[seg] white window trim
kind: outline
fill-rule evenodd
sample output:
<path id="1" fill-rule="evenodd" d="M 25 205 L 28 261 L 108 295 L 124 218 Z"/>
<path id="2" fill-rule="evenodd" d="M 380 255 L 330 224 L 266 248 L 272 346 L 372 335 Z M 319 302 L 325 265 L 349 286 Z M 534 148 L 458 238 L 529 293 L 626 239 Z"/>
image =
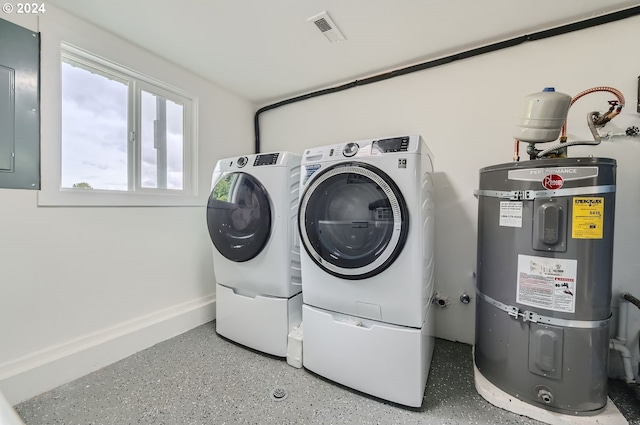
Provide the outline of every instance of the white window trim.
<path id="1" fill-rule="evenodd" d="M 50 112 L 49 118 L 57 120 L 55 133 L 48 138 L 55 143 L 56 163 L 47 164 L 48 173 L 43 172 L 42 190 L 38 192 L 38 206 L 201 206 L 202 202 L 198 197 L 198 188 L 197 133 L 198 101 L 197 97 L 178 88 L 152 78 L 74 46 L 68 43 L 62 42 L 58 51 L 55 72 L 48 81 L 57 83 L 53 93 L 57 93 L 57 109 Z M 183 136 L 185 141 L 183 145 L 183 190 L 144 188 L 127 191 L 115 191 L 94 189 L 86 190 L 61 187 L 61 148 L 62 144 L 61 129 L 61 103 L 62 99 L 61 78 L 61 65 L 63 57 L 70 57 L 73 61 L 84 62 L 93 67 L 97 65 L 105 67 L 105 72 L 126 80 L 135 79 L 138 86 L 146 91 L 157 94 L 183 105 L 184 117 Z M 129 127 L 139 127 L 140 117 L 136 115 L 134 123 L 129 122 Z M 134 143 L 137 151 L 133 153 L 136 162 L 139 154 L 140 144 Z M 129 180 L 139 181 L 140 176 L 129 176 Z M 139 114 L 138 108 L 134 109 L 130 103 L 129 110 Z M 136 128 L 136 137 L 140 138 L 140 130 Z M 129 102 L 133 103 L 133 96 L 129 95 Z M 42 70 L 47 69 L 43 62 Z M 140 93 L 137 89 L 133 93 Z"/>

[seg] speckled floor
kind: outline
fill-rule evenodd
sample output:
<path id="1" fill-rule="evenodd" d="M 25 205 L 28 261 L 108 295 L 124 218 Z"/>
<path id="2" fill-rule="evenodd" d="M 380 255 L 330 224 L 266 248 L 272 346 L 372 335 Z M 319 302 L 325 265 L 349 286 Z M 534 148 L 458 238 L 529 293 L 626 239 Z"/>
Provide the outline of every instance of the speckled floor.
<path id="1" fill-rule="evenodd" d="M 536 424 L 540 423 L 496 408 L 477 395 L 474 387 L 471 346 L 437 339 L 423 406 L 419 409 L 409 409 L 361 394 L 328 381 L 303 369 L 293 368 L 284 361 L 248 350 L 217 336 L 212 322 L 150 348 L 91 374 L 18 405 L 16 409 L 27 425 L 36 424 L 118 424 L 351 424 Z M 277 402 L 271 397 L 275 389 L 285 389 L 287 397 Z"/>

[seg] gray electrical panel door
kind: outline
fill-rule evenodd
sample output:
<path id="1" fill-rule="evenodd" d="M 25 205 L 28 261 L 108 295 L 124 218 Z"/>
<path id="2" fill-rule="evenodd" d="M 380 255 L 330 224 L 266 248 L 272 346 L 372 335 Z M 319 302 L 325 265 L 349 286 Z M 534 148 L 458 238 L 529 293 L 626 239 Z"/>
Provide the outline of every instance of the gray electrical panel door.
<path id="1" fill-rule="evenodd" d="M 0 19 L 0 188 L 29 189 L 40 189 L 40 166 L 39 77 L 39 34 L 4 20 Z"/>

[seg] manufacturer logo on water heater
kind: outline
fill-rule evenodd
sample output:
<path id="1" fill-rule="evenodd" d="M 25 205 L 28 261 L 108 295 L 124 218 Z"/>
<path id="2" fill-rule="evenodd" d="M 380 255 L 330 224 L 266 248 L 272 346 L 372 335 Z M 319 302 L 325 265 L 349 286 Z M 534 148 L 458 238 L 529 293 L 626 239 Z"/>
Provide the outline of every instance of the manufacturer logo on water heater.
<path id="1" fill-rule="evenodd" d="M 547 189 L 551 190 L 555 190 L 559 189 L 563 186 L 564 182 L 564 180 L 562 176 L 558 174 L 549 174 L 544 177 L 542 181 L 542 185 Z"/>

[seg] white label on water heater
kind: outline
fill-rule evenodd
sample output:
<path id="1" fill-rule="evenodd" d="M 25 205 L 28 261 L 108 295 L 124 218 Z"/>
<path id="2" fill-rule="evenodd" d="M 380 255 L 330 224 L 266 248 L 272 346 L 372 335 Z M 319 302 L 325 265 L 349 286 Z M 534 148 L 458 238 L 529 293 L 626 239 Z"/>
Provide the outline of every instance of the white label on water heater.
<path id="1" fill-rule="evenodd" d="M 522 227 L 522 219 L 523 203 L 516 201 L 500 201 L 499 226 L 510 227 Z"/>
<path id="2" fill-rule="evenodd" d="M 551 258 L 523 255 L 518 255 L 517 286 L 516 303 L 548 310 L 571 313 L 575 312 L 577 260 Z"/>

